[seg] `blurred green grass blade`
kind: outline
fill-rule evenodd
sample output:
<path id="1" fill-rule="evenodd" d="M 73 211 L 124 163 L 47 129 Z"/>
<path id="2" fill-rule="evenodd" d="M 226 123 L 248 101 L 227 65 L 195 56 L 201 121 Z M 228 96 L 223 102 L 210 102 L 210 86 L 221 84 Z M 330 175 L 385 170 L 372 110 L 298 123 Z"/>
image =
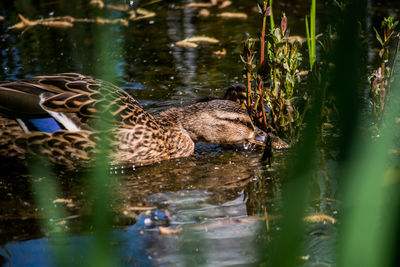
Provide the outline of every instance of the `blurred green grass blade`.
<path id="1" fill-rule="evenodd" d="M 57 226 L 58 219 L 59 220 L 66 217 L 65 212 L 62 208 L 55 206 L 53 201 L 60 197 L 58 186 L 56 182 L 56 178 L 48 166 L 48 164 L 46 164 L 38 160 L 30 163 L 30 172 L 32 176 L 32 185 L 36 203 L 38 207 L 40 207 L 44 219 L 42 221 L 45 232 L 50 235 L 50 241 L 54 240 L 53 235 L 57 235 L 57 239 L 64 239 L 67 234 L 62 226 Z M 57 266 L 70 266 L 70 254 L 68 249 L 64 246 L 50 245 L 49 248 L 52 254 L 53 263 Z M 61 242 L 62 245 L 65 242 Z"/>
<path id="2" fill-rule="evenodd" d="M 111 146 L 112 134 L 109 130 L 113 127 L 111 111 L 106 110 L 101 110 L 101 117 L 96 123 L 95 128 L 99 130 L 100 141 L 97 145 L 98 153 L 97 152 L 93 171 L 90 174 L 89 186 L 93 204 L 92 219 L 91 223 L 94 230 L 94 238 L 88 253 L 88 257 L 90 265 L 95 266 L 115 266 L 117 261 L 114 249 L 111 245 L 112 241 L 112 220 L 111 215 L 112 199 L 111 190 L 113 182 L 109 173 L 109 169 Z M 118 41 L 120 32 L 118 31 L 117 26 L 105 25 L 98 26 L 93 24 L 92 30 L 94 43 L 96 44 L 95 53 L 98 62 L 94 67 L 96 77 L 114 84 L 117 76 L 117 64 L 121 49 L 120 44 Z M 107 98 L 106 103 L 112 100 Z M 103 106 L 108 106 L 108 103 Z"/>
<path id="3" fill-rule="evenodd" d="M 399 127 L 394 122 L 397 116 L 400 112 L 399 106 L 395 104 L 400 98 L 400 84 L 398 80 L 393 88 L 394 95 L 392 95 L 384 119 L 386 124 L 381 133 L 381 138 L 375 142 L 371 142 L 370 138 L 367 137 L 362 139 L 358 142 L 353 155 L 353 164 L 349 169 L 348 173 L 345 180 L 347 185 L 343 201 L 343 222 L 340 243 L 340 266 L 364 266 L 369 267 L 394 266 L 391 262 L 395 237 L 392 233 L 396 233 L 396 224 L 399 202 L 398 191 L 391 189 L 400 187 L 397 185 L 384 185 L 385 173 L 388 169 L 390 158 L 389 149 L 395 147 L 395 133 L 399 131 Z"/>
<path id="4" fill-rule="evenodd" d="M 317 143 L 320 138 L 319 134 L 320 124 L 321 99 L 320 90 L 315 90 L 315 95 L 313 96 L 314 102 L 310 115 L 306 121 L 306 126 L 302 133 L 301 140 L 297 143 L 292 157 L 289 162 L 294 162 L 289 168 L 286 187 L 283 192 L 283 217 L 281 225 L 281 229 L 276 236 L 276 246 L 271 256 L 270 266 L 283 266 L 288 267 L 293 266 L 297 266 L 304 232 L 304 223 L 302 219 L 304 215 L 309 193 L 309 186 L 311 178 L 314 174 L 316 159 Z"/>

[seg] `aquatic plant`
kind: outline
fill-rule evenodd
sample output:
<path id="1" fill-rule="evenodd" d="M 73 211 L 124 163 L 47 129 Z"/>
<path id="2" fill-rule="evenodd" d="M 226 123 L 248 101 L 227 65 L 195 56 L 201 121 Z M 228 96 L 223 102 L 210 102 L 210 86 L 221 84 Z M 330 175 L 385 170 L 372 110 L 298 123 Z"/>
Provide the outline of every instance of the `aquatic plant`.
<path id="1" fill-rule="evenodd" d="M 296 40 L 290 41 L 288 37 L 287 24 L 287 17 L 283 13 L 279 27 L 275 27 L 273 23 L 270 30 L 266 31 L 266 18 L 272 14 L 272 9 L 266 0 L 261 5 L 259 2 L 259 9 L 262 15 L 262 29 L 260 35 L 260 57 L 259 61 L 255 61 L 255 43 L 254 39 L 247 39 L 244 43 L 241 59 L 244 64 L 244 71 L 247 82 L 247 101 L 246 105 L 256 124 L 262 129 L 268 132 L 274 132 L 286 137 L 294 136 L 296 130 L 299 126 L 299 113 L 297 108 L 294 103 L 296 98 L 296 87 L 301 79 L 298 75 L 302 56 L 300 52 L 300 43 Z M 252 81 L 254 81 L 255 88 L 252 88 Z"/>
<path id="2" fill-rule="evenodd" d="M 396 60 L 400 43 L 400 35 L 395 33 L 395 30 L 399 21 L 395 21 L 393 17 L 384 18 L 381 24 L 381 33 L 374 27 L 376 39 L 379 42 L 380 46 L 378 54 L 379 58 L 379 67 L 369 76 L 370 86 L 370 95 L 373 115 L 379 120 L 381 119 L 385 104 L 390 88 Z M 394 53 L 393 52 L 390 45 L 394 39 L 397 39 L 397 46 L 396 51 L 392 57 L 389 55 Z"/>

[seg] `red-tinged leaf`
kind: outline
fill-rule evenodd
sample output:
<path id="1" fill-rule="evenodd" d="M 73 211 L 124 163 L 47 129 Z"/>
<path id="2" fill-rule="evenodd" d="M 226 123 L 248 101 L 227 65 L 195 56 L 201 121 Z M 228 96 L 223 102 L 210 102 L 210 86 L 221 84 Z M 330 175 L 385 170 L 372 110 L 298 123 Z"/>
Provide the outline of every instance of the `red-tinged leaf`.
<path id="1" fill-rule="evenodd" d="M 281 29 L 282 37 L 286 35 L 285 34 L 287 27 L 287 18 L 285 14 L 284 14 L 281 20 L 281 26 L 280 24 Z"/>

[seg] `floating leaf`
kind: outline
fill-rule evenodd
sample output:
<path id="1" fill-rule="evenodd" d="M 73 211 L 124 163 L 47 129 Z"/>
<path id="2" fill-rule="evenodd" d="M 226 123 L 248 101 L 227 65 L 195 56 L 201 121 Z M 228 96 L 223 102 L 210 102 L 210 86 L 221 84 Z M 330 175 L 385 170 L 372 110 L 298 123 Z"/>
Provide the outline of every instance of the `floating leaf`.
<path id="1" fill-rule="evenodd" d="M 217 55 L 225 56 L 227 52 L 225 48 L 224 48 L 221 50 L 215 51 L 214 54 Z"/>
<path id="2" fill-rule="evenodd" d="M 220 42 L 216 39 L 211 37 L 203 36 L 192 36 L 194 37 L 187 38 L 182 41 L 184 41 L 196 43 L 203 43 L 201 42 L 210 43 L 216 43 Z"/>
<path id="3" fill-rule="evenodd" d="M 196 48 L 198 45 L 195 43 L 183 40 L 182 41 L 176 42 L 176 45 L 181 47 Z"/>
<path id="4" fill-rule="evenodd" d="M 153 17 L 157 14 L 156 13 L 142 8 L 138 8 L 135 12 L 135 10 L 132 10 L 128 12 L 130 15 L 129 19 L 135 21 L 146 19 Z"/>
<path id="5" fill-rule="evenodd" d="M 92 0 L 90 1 L 90 5 L 91 5 L 98 8 L 103 8 L 104 6 L 104 2 L 101 0 Z"/>
<path id="6" fill-rule="evenodd" d="M 48 27 L 62 28 L 66 28 L 73 27 L 73 23 L 77 22 L 86 23 L 111 24 L 121 24 L 125 26 L 128 26 L 128 21 L 124 19 L 114 19 L 112 20 L 99 17 L 95 19 L 75 18 L 70 16 L 58 17 L 49 18 L 37 20 L 32 21 L 19 14 L 20 22 L 10 27 L 10 29 L 23 29 L 27 30 L 34 26 L 40 25 Z"/>
<path id="7" fill-rule="evenodd" d="M 208 17 L 210 15 L 210 11 L 207 9 L 204 8 L 200 10 L 198 14 L 200 17 Z"/>
<path id="8" fill-rule="evenodd" d="M 234 18 L 243 19 L 247 19 L 248 15 L 244 13 L 238 12 L 224 12 L 222 13 L 221 13 L 217 15 L 218 17 L 227 18 Z"/>
<path id="9" fill-rule="evenodd" d="M 213 7 L 212 6 L 214 5 L 211 3 L 190 3 L 186 5 L 186 7 L 201 8 Z"/>
<path id="10" fill-rule="evenodd" d="M 158 228 L 160 232 L 160 234 L 166 235 L 171 234 L 179 234 L 182 230 L 182 228 L 173 229 L 165 227 L 159 226 Z"/>
<path id="11" fill-rule="evenodd" d="M 129 9 L 129 5 L 107 5 L 107 8 L 112 10 L 119 11 L 128 11 Z"/>
<path id="12" fill-rule="evenodd" d="M 232 3 L 233 2 L 226 0 L 228 1 L 224 1 L 219 7 L 221 9 L 225 8 L 231 5 Z"/>

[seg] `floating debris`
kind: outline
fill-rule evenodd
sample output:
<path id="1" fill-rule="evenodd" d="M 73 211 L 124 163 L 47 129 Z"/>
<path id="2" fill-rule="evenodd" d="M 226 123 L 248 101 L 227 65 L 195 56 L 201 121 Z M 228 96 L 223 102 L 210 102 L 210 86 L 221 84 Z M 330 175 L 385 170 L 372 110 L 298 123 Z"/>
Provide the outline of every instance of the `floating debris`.
<path id="1" fill-rule="evenodd" d="M 73 27 L 73 22 L 72 24 L 73 18 L 71 17 L 63 17 L 55 18 L 43 19 L 32 21 L 26 18 L 20 14 L 18 14 L 18 16 L 21 21 L 18 23 L 10 27 L 9 29 L 25 29 L 40 25 L 51 27 L 57 27 L 62 28 Z"/>
<path id="2" fill-rule="evenodd" d="M 203 36 L 192 36 L 194 37 L 187 38 L 182 41 L 186 41 L 196 43 L 216 43 L 220 42 L 216 39 L 211 37 Z"/>
<path id="3" fill-rule="evenodd" d="M 203 17 L 208 17 L 210 15 L 210 11 L 207 9 L 204 8 L 200 10 L 198 14 L 198 16 Z"/>
<path id="4" fill-rule="evenodd" d="M 156 209 L 156 207 L 154 206 L 130 206 L 132 207 L 127 207 L 126 210 L 133 211 L 147 211 Z"/>
<path id="5" fill-rule="evenodd" d="M 225 48 L 224 48 L 221 50 L 215 51 L 214 54 L 216 55 L 225 56 L 227 52 Z"/>
<path id="6" fill-rule="evenodd" d="M 183 47 L 196 48 L 198 45 L 198 43 L 216 43 L 220 42 L 216 39 L 211 37 L 201 36 L 192 36 L 194 37 L 187 38 L 181 41 L 177 42 L 176 43 L 177 46 Z"/>
<path id="7" fill-rule="evenodd" d="M 217 5 L 215 4 L 214 4 L 210 2 L 211 3 L 190 3 L 184 6 L 187 6 L 185 7 L 201 8 L 207 8 Z"/>
<path id="8" fill-rule="evenodd" d="M 100 9 L 104 7 L 104 2 L 101 0 L 91 0 L 90 2 L 90 6 L 91 5 L 95 7 L 100 8 Z"/>
<path id="9" fill-rule="evenodd" d="M 331 216 L 324 214 L 314 214 L 307 216 L 302 219 L 306 222 L 313 223 L 328 222 L 332 224 L 334 224 L 336 223 L 336 219 Z"/>
<path id="10" fill-rule="evenodd" d="M 238 12 L 224 12 L 222 13 L 221 13 L 217 15 L 219 17 L 226 18 L 230 18 L 247 19 L 248 17 L 248 15 L 244 13 Z"/>
<path id="11" fill-rule="evenodd" d="M 125 12 L 129 10 L 129 5 L 125 5 L 127 4 L 123 5 L 107 5 L 107 8 L 111 10 Z"/>
<path id="12" fill-rule="evenodd" d="M 176 42 L 176 45 L 180 47 L 195 48 L 199 46 L 195 43 L 187 41 L 178 41 L 180 42 Z"/>
<path id="13" fill-rule="evenodd" d="M 224 1 L 219 7 L 221 9 L 225 8 L 231 5 L 232 3 L 233 2 L 226 0 L 228 1 Z"/>
<path id="14" fill-rule="evenodd" d="M 54 204 L 61 203 L 66 204 L 66 206 L 72 208 L 70 207 L 75 207 L 74 203 L 73 205 L 73 201 L 74 200 L 70 199 L 59 198 L 54 200 L 53 201 Z"/>
<path id="15" fill-rule="evenodd" d="M 179 234 L 182 230 L 182 228 L 179 228 L 173 229 L 165 227 L 160 226 L 158 227 L 160 234 L 166 235 L 173 234 Z"/>
<path id="16" fill-rule="evenodd" d="M 0 21 L 3 21 L 5 18 L 2 16 L 0 16 Z"/>
<path id="17" fill-rule="evenodd" d="M 124 19 L 112 19 L 112 20 L 99 17 L 95 19 L 76 18 L 69 16 L 49 18 L 37 20 L 32 21 L 19 14 L 20 22 L 8 28 L 11 29 L 23 29 L 25 31 L 32 27 L 39 25 L 43 26 L 59 28 L 66 28 L 73 27 L 73 23 L 78 22 L 88 23 L 109 24 L 121 24 L 124 26 L 128 26 L 128 21 Z"/>
<path id="18" fill-rule="evenodd" d="M 136 11 L 136 12 L 133 10 L 129 11 L 130 16 L 129 19 L 135 21 L 151 18 L 156 16 L 156 13 L 142 8 L 138 8 Z"/>
<path id="19" fill-rule="evenodd" d="M 303 255 L 305 256 L 300 256 L 300 259 L 306 261 L 310 260 L 311 256 L 310 258 L 310 255 Z"/>

